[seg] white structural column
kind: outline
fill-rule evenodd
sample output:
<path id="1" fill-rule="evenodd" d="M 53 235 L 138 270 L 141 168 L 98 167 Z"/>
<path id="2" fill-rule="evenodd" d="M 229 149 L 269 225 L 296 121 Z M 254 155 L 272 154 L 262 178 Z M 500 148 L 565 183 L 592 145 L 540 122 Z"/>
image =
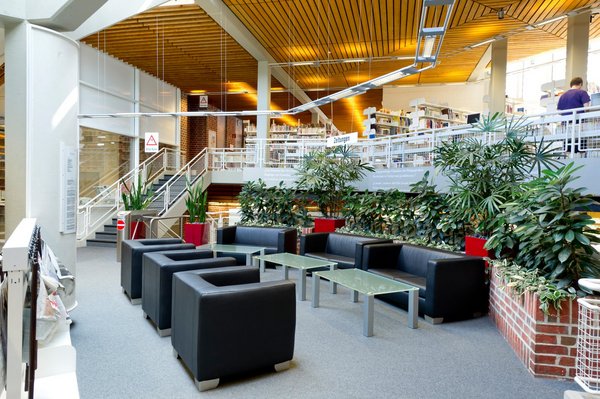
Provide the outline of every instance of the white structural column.
<path id="1" fill-rule="evenodd" d="M 507 62 L 507 38 L 503 38 L 495 41 L 491 44 L 491 59 L 492 65 L 491 70 L 490 89 L 489 99 L 490 97 L 489 109 L 491 115 L 497 112 L 505 112 L 506 96 L 506 84 Z"/>
<path id="2" fill-rule="evenodd" d="M 267 61 L 258 61 L 257 97 L 257 110 L 270 110 L 271 85 L 271 76 L 269 64 Z M 258 115 L 256 121 L 257 133 L 257 139 L 265 139 L 269 137 L 269 133 L 270 117 L 267 115 Z M 263 160 L 265 152 L 265 145 L 260 145 L 257 149 L 259 156 L 259 160 Z M 266 142 L 262 141 L 263 144 Z"/>
<path id="3" fill-rule="evenodd" d="M 10 235 L 22 218 L 31 217 L 36 218 L 41 227 L 42 236 L 67 267 L 74 271 L 76 259 L 76 237 L 74 228 L 77 208 L 78 144 L 79 52 L 77 43 L 56 32 L 25 22 L 5 22 L 6 108 L 6 236 Z"/>
<path id="4" fill-rule="evenodd" d="M 589 43 L 590 11 L 575 15 L 570 15 L 568 18 L 567 49 L 565 89 L 567 89 L 571 79 L 575 77 L 581 77 L 587 86 L 588 51 Z"/>

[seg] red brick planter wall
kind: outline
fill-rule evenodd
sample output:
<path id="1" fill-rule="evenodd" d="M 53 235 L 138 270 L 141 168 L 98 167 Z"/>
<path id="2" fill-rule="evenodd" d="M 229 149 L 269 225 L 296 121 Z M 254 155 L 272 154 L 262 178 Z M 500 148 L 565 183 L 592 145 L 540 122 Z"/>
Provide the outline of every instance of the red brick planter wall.
<path id="1" fill-rule="evenodd" d="M 578 308 L 576 300 L 563 301 L 561 312 L 552 308 L 549 315 L 545 315 L 539 308 L 539 297 L 529 292 L 519 296 L 515 296 L 510 288 L 503 286 L 503 282 L 496 276 L 495 269 L 492 269 L 490 285 L 490 316 L 495 323 L 498 329 L 530 372 L 535 376 L 555 378 L 574 378 L 575 374 L 576 343 L 578 328 Z"/>

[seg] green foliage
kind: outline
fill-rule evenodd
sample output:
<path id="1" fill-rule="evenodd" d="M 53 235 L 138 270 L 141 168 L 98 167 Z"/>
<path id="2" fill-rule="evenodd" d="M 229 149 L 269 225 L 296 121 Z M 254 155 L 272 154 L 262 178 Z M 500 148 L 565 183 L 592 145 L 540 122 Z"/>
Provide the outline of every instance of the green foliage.
<path id="1" fill-rule="evenodd" d="M 496 216 L 497 222 L 501 226 L 488 241 L 487 248 L 494 250 L 498 257 L 508 257 L 528 270 L 538 270 L 541 275 L 551 281 L 556 281 L 559 288 L 575 285 L 579 278 L 588 277 L 596 278 L 600 273 L 599 254 L 590 244 L 600 242 L 599 231 L 592 226 L 594 222 L 584 210 L 596 202 L 589 196 L 583 194 L 584 188 L 574 188 L 570 185 L 577 178 L 573 176 L 578 169 L 571 163 L 556 170 L 544 170 L 542 176 L 523 185 L 523 192 L 511 202 L 506 204 L 503 212 Z M 505 248 L 514 249 L 507 255 Z"/>
<path id="2" fill-rule="evenodd" d="M 534 170 L 541 171 L 541 167 L 555 167 L 558 163 L 556 159 L 558 154 L 554 153 L 551 147 L 542 143 L 529 143 L 523 139 L 526 127 L 523 120 L 507 119 L 499 113 L 483 118 L 474 127 L 474 133 L 479 136 L 459 141 L 447 141 L 435 150 L 435 166 L 450 179 L 448 204 L 451 210 L 451 217 L 455 224 L 464 223 L 470 233 L 488 236 L 497 228 L 495 216 L 500 213 L 502 205 L 510 201 L 520 194 L 521 183 L 527 180 Z M 494 137 L 502 137 L 497 141 L 493 142 Z"/>
<path id="3" fill-rule="evenodd" d="M 241 221 L 242 224 L 253 224 L 285 226 L 297 226 L 302 216 L 299 211 L 299 205 L 301 201 L 296 190 L 285 187 L 283 182 L 280 182 L 278 186 L 272 187 L 268 187 L 264 181 L 260 179 L 256 182 L 249 182 L 244 185 L 239 195 L 240 208 L 242 216 Z"/>
<path id="4" fill-rule="evenodd" d="M 188 179 L 186 183 L 186 191 L 188 196 L 185 202 L 189 217 L 190 223 L 206 223 L 207 204 L 208 205 L 207 199 L 208 191 L 203 189 L 203 178 L 194 186 L 192 182 Z"/>
<path id="5" fill-rule="evenodd" d="M 337 146 L 328 148 L 323 151 L 313 152 L 305 156 L 297 171 L 298 176 L 297 187 L 306 191 L 316 196 L 316 201 L 320 211 L 327 218 L 339 217 L 341 213 L 344 195 L 349 188 L 349 184 L 362 179 L 367 171 L 375 171 L 372 167 L 353 154 L 348 146 Z"/>
<path id="6" fill-rule="evenodd" d="M 151 201 L 153 195 L 151 187 L 146 184 L 141 174 L 137 174 L 137 183 L 132 182 L 129 187 L 124 180 L 121 180 L 121 195 L 125 210 L 142 210 L 147 208 Z"/>
<path id="7" fill-rule="evenodd" d="M 521 295 L 527 292 L 533 292 L 538 294 L 540 299 L 540 308 L 545 314 L 549 314 L 550 306 L 554 307 L 555 309 L 560 310 L 562 301 L 576 297 L 576 290 L 572 287 L 564 288 L 560 288 L 550 280 L 543 276 L 540 277 L 538 269 L 527 269 L 515 263 L 505 259 L 506 260 L 495 260 L 491 261 L 496 272 L 499 278 L 503 280 L 504 286 L 512 289 L 517 295 Z"/>
<path id="8" fill-rule="evenodd" d="M 336 229 L 336 232 L 371 237 L 394 240 L 396 242 L 405 243 L 423 246 L 451 251 L 460 251 L 460 248 L 455 245 L 437 242 L 433 242 L 422 238 L 398 236 L 393 234 L 381 233 L 375 233 L 368 231 L 357 230 L 346 225 L 346 226 Z"/>

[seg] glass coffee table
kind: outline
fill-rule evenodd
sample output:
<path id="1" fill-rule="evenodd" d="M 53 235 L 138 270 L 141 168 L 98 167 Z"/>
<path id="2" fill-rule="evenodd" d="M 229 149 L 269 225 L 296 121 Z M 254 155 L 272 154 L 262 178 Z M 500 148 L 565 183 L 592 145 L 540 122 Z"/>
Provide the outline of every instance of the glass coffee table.
<path id="1" fill-rule="evenodd" d="M 352 298 L 353 302 L 358 302 L 358 292 L 365 295 L 363 316 L 364 320 L 363 325 L 363 334 L 368 337 L 373 336 L 374 299 L 374 295 L 399 292 L 408 292 L 409 296 L 408 317 L 408 326 L 411 328 L 418 328 L 418 288 L 404 283 L 358 269 L 343 269 L 341 270 L 321 271 L 313 272 L 313 286 L 312 307 L 315 308 L 319 307 L 319 298 L 320 278 L 323 277 L 335 284 L 339 284 L 352 290 Z"/>
<path id="2" fill-rule="evenodd" d="M 332 271 L 337 269 L 337 263 L 289 253 L 276 253 L 278 254 L 263 255 L 253 257 L 263 262 L 267 261 L 277 264 L 282 265 L 284 279 L 288 280 L 288 268 L 298 269 L 300 274 L 297 291 L 297 298 L 302 301 L 306 300 L 306 276 L 307 270 L 315 269 L 316 268 L 329 267 Z M 334 285 L 332 285 L 332 289 L 334 289 Z"/>
<path id="3" fill-rule="evenodd" d="M 258 253 L 263 256 L 264 254 L 265 247 L 243 245 L 231 244 L 203 244 L 205 245 L 198 246 L 197 249 L 205 249 L 213 251 L 215 258 L 217 253 L 221 252 L 225 252 L 242 254 L 246 254 L 246 265 L 254 265 L 252 258 L 252 255 Z M 264 261 L 260 261 L 260 271 L 264 273 Z"/>

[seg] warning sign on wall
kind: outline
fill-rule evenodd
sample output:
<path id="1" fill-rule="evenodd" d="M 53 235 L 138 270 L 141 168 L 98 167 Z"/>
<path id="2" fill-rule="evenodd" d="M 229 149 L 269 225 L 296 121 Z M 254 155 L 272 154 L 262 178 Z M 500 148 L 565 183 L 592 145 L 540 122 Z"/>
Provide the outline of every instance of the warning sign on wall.
<path id="1" fill-rule="evenodd" d="M 145 152 L 148 153 L 154 153 L 158 152 L 159 148 L 159 133 L 157 132 L 146 132 L 145 135 Z"/>
<path id="2" fill-rule="evenodd" d="M 208 108 L 208 96 L 204 95 L 203 96 L 199 96 L 199 108 Z"/>

